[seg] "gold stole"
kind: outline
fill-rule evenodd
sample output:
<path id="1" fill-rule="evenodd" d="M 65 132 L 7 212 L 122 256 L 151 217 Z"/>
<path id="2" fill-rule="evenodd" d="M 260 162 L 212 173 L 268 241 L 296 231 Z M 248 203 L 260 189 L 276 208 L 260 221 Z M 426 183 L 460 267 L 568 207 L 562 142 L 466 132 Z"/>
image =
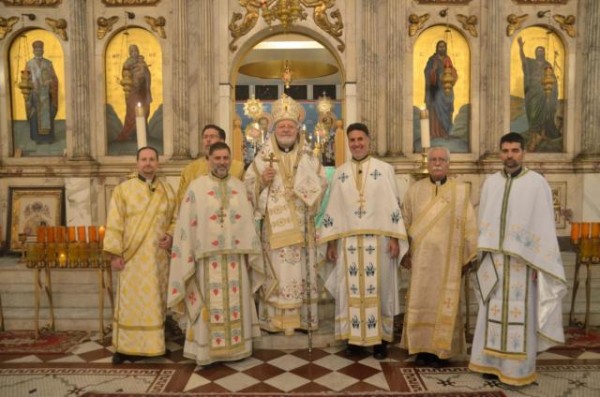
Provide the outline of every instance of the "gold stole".
<path id="1" fill-rule="evenodd" d="M 428 205 L 410 227 L 410 234 L 413 238 L 412 243 L 417 246 L 435 226 L 437 221 L 443 217 L 450 217 L 452 223 L 447 230 L 450 235 L 450 241 L 446 257 L 439 259 L 447 261 L 443 264 L 444 277 L 441 289 L 438 293 L 440 304 L 438 308 L 433 336 L 433 345 L 437 348 L 445 350 L 451 350 L 454 329 L 460 302 L 462 259 L 464 246 L 462 239 L 464 235 L 464 222 L 461 222 L 462 229 L 457 236 L 456 222 L 465 219 L 468 202 L 468 190 L 465 185 L 463 189 L 459 189 L 457 183 L 448 180 L 446 186 L 442 186 L 440 194 L 431 200 Z"/>
<path id="2" fill-rule="evenodd" d="M 154 192 L 151 193 L 151 199 L 145 209 L 143 214 L 137 217 L 137 222 L 130 226 L 134 231 L 130 240 L 126 242 L 123 248 L 123 256 L 125 261 L 128 261 L 135 255 L 145 239 L 148 233 L 152 228 L 150 225 L 154 224 L 155 219 L 160 213 L 159 208 L 164 199 L 168 200 L 168 196 L 167 189 L 162 185 L 163 181 L 159 181 Z"/>
<path id="3" fill-rule="evenodd" d="M 277 192 L 276 196 L 267 198 L 267 209 L 265 219 L 267 230 L 267 237 L 270 243 L 271 249 L 276 249 L 297 244 L 303 244 L 305 240 L 303 231 L 300 226 L 300 221 L 297 216 L 296 209 L 296 197 L 293 191 L 294 185 L 294 181 L 297 175 L 298 166 L 303 154 L 303 150 L 301 142 L 297 143 L 297 147 L 295 150 L 295 159 L 286 158 L 275 143 L 273 141 L 272 150 L 278 165 L 278 174 L 281 180 L 281 186 L 284 191 Z M 273 195 L 273 185 L 270 185 L 268 195 Z M 256 169 L 257 176 L 261 174 Z"/>

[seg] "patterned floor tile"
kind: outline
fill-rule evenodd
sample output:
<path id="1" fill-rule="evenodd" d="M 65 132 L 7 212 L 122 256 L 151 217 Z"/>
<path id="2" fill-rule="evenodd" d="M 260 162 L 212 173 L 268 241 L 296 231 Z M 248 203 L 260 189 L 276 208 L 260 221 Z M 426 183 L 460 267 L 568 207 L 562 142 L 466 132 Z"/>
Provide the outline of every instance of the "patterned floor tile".
<path id="1" fill-rule="evenodd" d="M 294 374 L 286 372 L 265 381 L 268 384 L 282 391 L 287 392 L 296 389 L 301 386 L 309 382 L 309 380 Z"/>
<path id="2" fill-rule="evenodd" d="M 267 363 L 261 363 L 261 364 L 254 366 L 251 368 L 244 371 L 244 373 L 257 379 L 263 381 L 278 375 L 286 371 L 282 369 Z"/>
<path id="3" fill-rule="evenodd" d="M 236 392 L 249 387 L 258 383 L 260 381 L 250 376 L 243 373 L 236 372 L 234 374 L 215 380 L 215 383 L 233 392 Z"/>
<path id="4" fill-rule="evenodd" d="M 357 379 L 339 372 L 332 372 L 319 378 L 313 381 L 317 383 L 327 387 L 335 391 L 340 391 L 345 389 L 358 382 Z"/>
<path id="5" fill-rule="evenodd" d="M 306 364 L 307 361 L 291 354 L 287 354 L 274 359 L 267 362 L 272 365 L 280 368 L 287 371 L 294 369 Z"/>

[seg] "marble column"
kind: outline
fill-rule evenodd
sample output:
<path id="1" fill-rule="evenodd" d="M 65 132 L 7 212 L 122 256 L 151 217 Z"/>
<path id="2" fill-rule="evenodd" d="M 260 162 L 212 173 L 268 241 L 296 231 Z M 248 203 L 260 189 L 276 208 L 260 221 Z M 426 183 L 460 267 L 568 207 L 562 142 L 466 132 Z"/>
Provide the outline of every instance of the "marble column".
<path id="1" fill-rule="evenodd" d="M 87 2 L 73 1 L 69 10 L 70 29 L 68 29 L 71 48 L 72 60 L 70 70 L 70 99 L 71 107 L 68 113 L 71 127 L 67 126 L 67 131 L 71 133 L 72 141 L 71 160 L 91 160 L 91 148 L 90 144 L 92 128 L 90 118 L 90 75 L 91 65 L 89 61 L 89 55 L 88 30 L 86 22 L 86 8 Z"/>
<path id="2" fill-rule="evenodd" d="M 385 106 L 385 131 L 379 131 L 385 133 L 387 144 L 387 154 L 396 156 L 402 153 L 403 133 L 403 112 L 400 110 L 404 108 L 403 85 L 408 83 L 404 80 L 403 82 L 403 65 L 407 58 L 403 53 L 403 49 L 406 47 L 407 33 L 405 25 L 402 21 L 406 21 L 406 6 L 401 2 L 395 0 L 387 1 L 386 8 L 386 13 L 387 37 L 385 41 L 387 44 L 385 53 L 386 55 L 387 73 L 385 75 L 385 83 L 387 100 Z"/>
<path id="3" fill-rule="evenodd" d="M 479 68 L 486 72 L 481 74 L 481 83 L 482 87 L 481 94 L 482 103 L 486 105 L 480 109 L 481 119 L 478 125 L 471 124 L 475 130 L 471 137 L 478 135 L 479 143 L 479 154 L 481 158 L 497 157 L 499 139 L 506 132 L 503 122 L 503 115 L 510 110 L 505 108 L 505 102 L 503 85 L 508 81 L 508 67 L 510 59 L 500 62 L 497 56 L 481 56 Z M 481 34 L 482 46 L 487 54 L 503 54 L 502 48 L 504 41 L 497 38 L 506 36 L 505 27 L 506 23 L 505 14 L 501 9 L 501 0 L 492 0 L 484 2 L 482 6 L 485 20 L 489 22 L 489 29 Z"/>
<path id="4" fill-rule="evenodd" d="M 178 0 L 175 4 L 176 12 L 174 12 L 175 20 L 173 43 L 173 88 L 171 92 L 173 96 L 173 150 L 172 159 L 186 159 L 190 158 L 189 142 L 189 122 L 188 118 L 189 110 L 188 83 L 187 52 L 188 43 L 186 26 L 188 21 L 187 14 L 187 0 Z"/>
<path id="5" fill-rule="evenodd" d="M 215 60 L 218 52 L 215 47 L 214 40 L 201 40 L 193 45 L 197 46 L 198 61 L 197 70 L 199 83 L 197 87 L 198 93 L 197 118 L 200 131 L 204 125 L 216 122 L 216 115 L 218 100 L 218 77 L 215 68 Z M 215 25 L 218 19 L 217 11 L 215 2 L 211 0 L 201 0 L 199 6 L 199 15 L 200 19 L 194 23 L 201 25 L 198 27 L 200 38 L 213 37 L 218 29 Z M 229 51 L 225 46 L 221 51 Z M 227 129 L 228 125 L 223 127 Z"/>
<path id="6" fill-rule="evenodd" d="M 600 155 L 600 51 L 600 2 L 596 0 L 589 0 L 582 2 L 580 10 L 583 14 L 579 23 L 581 26 L 580 34 L 583 34 L 583 47 L 587 52 L 587 54 L 582 54 L 583 64 L 582 70 L 584 73 L 581 98 L 582 115 L 581 122 L 581 154 L 585 157 L 597 159 Z"/>
<path id="7" fill-rule="evenodd" d="M 382 150 L 385 154 L 385 136 L 380 137 L 377 126 L 379 102 L 378 65 L 378 50 L 377 45 L 378 37 L 377 33 L 378 29 L 378 10 L 379 1 L 361 1 L 359 9 L 357 13 L 362 27 L 362 34 L 357 40 L 359 50 L 357 74 L 360 78 L 358 85 L 358 98 L 360 117 L 360 121 L 366 124 L 373 132 L 371 135 L 371 150 L 376 149 L 379 154 Z"/>

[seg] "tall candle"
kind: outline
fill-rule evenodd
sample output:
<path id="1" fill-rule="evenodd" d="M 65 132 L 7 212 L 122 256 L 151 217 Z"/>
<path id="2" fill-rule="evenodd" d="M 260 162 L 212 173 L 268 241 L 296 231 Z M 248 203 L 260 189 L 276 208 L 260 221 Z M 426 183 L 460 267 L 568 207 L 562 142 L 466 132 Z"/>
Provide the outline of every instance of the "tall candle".
<path id="1" fill-rule="evenodd" d="M 421 139 L 421 144 L 422 148 L 430 148 L 430 132 L 429 115 L 427 109 L 421 109 L 420 114 Z"/>
<path id="2" fill-rule="evenodd" d="M 595 222 L 591 224 L 591 238 L 596 238 L 600 237 L 600 224 L 599 222 Z"/>
<path id="3" fill-rule="evenodd" d="M 64 243 L 65 241 L 65 227 L 63 226 L 60 226 L 56 227 L 56 242 L 59 243 Z"/>
<path id="4" fill-rule="evenodd" d="M 55 228 L 53 227 L 47 227 L 47 242 L 50 243 L 54 243 L 55 241 Z"/>
<path id="5" fill-rule="evenodd" d="M 75 242 L 76 240 L 75 235 L 76 237 L 75 231 L 75 227 L 73 226 L 69 226 L 68 228 L 68 232 L 69 242 Z"/>
<path id="6" fill-rule="evenodd" d="M 40 243 L 45 243 L 46 241 L 46 227 L 42 226 L 39 226 L 37 229 L 37 242 Z"/>
<path id="7" fill-rule="evenodd" d="M 141 103 L 138 102 L 135 110 L 136 116 L 136 125 L 137 141 L 138 149 L 142 148 L 147 146 L 147 141 L 146 122 L 145 113 Z"/>
<path id="8" fill-rule="evenodd" d="M 584 240 L 585 239 L 589 238 L 590 227 L 590 223 L 589 223 L 585 222 L 587 223 L 582 223 L 581 231 L 582 230 L 581 236 Z"/>
<path id="9" fill-rule="evenodd" d="M 104 226 L 100 226 L 98 229 L 98 233 L 99 241 L 100 242 L 102 243 L 104 239 L 105 233 L 105 228 Z"/>
<path id="10" fill-rule="evenodd" d="M 581 225 L 580 223 L 572 222 L 571 225 L 571 241 L 576 244 L 579 240 L 581 236 Z"/>
<path id="11" fill-rule="evenodd" d="M 86 242 L 86 230 L 85 226 L 79 226 L 77 227 L 78 235 L 78 241 L 81 242 Z"/>
<path id="12" fill-rule="evenodd" d="M 97 242 L 97 238 L 96 227 L 94 226 L 88 226 L 88 234 L 89 242 Z"/>

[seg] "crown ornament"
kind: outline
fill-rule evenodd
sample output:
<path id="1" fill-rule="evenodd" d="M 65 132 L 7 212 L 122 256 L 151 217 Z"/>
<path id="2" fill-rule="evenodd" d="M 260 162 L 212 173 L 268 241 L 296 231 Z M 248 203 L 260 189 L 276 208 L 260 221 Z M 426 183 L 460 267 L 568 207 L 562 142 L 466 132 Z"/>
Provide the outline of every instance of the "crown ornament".
<path id="1" fill-rule="evenodd" d="M 282 94 L 281 98 L 273 103 L 271 113 L 273 117 L 273 123 L 275 124 L 282 120 L 291 120 L 300 123 L 303 121 L 304 116 L 304 112 L 302 106 L 295 101 L 290 97 L 285 94 Z"/>

